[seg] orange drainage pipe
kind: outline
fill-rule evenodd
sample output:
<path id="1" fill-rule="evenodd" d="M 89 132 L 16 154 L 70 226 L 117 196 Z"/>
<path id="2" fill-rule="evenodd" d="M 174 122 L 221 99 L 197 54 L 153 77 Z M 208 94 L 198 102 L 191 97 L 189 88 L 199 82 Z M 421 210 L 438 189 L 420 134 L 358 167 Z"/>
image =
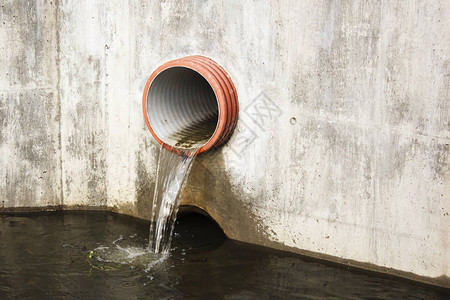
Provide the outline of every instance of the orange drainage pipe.
<path id="1" fill-rule="evenodd" d="M 219 146 L 226 142 L 234 131 L 238 117 L 238 102 L 236 89 L 229 76 L 223 68 L 211 59 L 200 56 L 190 56 L 166 62 L 156 69 L 149 78 L 144 89 L 142 104 L 146 125 L 154 138 L 168 150 L 180 153 L 177 149 L 193 149 L 200 148 L 198 152 L 200 153 Z"/>

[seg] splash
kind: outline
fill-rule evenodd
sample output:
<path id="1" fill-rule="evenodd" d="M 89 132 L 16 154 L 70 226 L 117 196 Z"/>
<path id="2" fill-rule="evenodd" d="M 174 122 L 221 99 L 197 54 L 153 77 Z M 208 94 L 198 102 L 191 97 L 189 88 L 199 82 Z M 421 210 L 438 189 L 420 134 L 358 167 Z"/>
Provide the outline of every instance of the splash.
<path id="1" fill-rule="evenodd" d="M 137 235 L 126 237 L 122 235 L 111 243 L 111 245 L 97 247 L 89 252 L 88 261 L 93 268 L 91 272 L 95 269 L 98 269 L 104 271 L 113 271 L 121 269 L 122 266 L 128 266 L 132 268 L 143 269 L 147 272 L 153 269 L 156 265 L 160 265 L 164 263 L 168 257 L 168 253 L 162 253 L 158 254 L 151 251 L 146 247 L 142 247 L 142 241 L 136 237 Z"/>

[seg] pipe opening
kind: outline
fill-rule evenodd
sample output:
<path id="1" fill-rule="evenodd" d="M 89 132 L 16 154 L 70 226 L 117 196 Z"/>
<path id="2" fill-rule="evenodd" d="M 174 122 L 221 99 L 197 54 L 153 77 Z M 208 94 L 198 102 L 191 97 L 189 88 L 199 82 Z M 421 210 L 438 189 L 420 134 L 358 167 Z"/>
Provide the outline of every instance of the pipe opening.
<path id="1" fill-rule="evenodd" d="M 142 104 L 145 122 L 150 132 L 158 143 L 168 150 L 180 154 L 177 149 L 192 150 L 199 147 L 198 154 L 223 145 L 229 139 L 235 128 L 238 118 L 238 102 L 236 89 L 230 77 L 223 68 L 211 59 L 201 56 L 189 56 L 167 62 L 160 66 L 150 75 L 144 89 Z"/>
<path id="2" fill-rule="evenodd" d="M 177 66 L 168 68 L 160 72 L 153 80 L 148 90 L 147 97 L 146 109 L 150 125 L 157 137 L 165 143 L 173 147 L 189 149 L 198 148 L 206 144 L 214 134 L 218 125 L 219 111 L 217 98 L 213 89 L 206 79 L 199 73 L 189 68 Z"/>

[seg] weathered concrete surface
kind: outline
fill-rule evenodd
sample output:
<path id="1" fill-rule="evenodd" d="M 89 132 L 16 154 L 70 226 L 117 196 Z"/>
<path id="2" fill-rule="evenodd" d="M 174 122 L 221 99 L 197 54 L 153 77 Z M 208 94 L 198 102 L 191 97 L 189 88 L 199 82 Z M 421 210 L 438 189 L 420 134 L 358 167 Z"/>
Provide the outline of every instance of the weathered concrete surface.
<path id="1" fill-rule="evenodd" d="M 157 66 L 170 59 L 195 54 L 211 57 L 229 72 L 237 88 L 241 110 L 238 129 L 230 142 L 219 150 L 199 157 L 183 197 L 183 204 L 194 204 L 207 210 L 231 238 L 300 252 L 319 253 L 332 257 L 400 271 L 407 277 L 422 276 L 422 280 L 449 286 L 450 266 L 449 232 L 450 224 L 449 120 L 450 91 L 450 3 L 446 1 L 207 1 L 169 1 L 135 1 L 129 4 L 118 1 L 71 1 L 36 3 L 32 1 L 3 1 L 0 18 L 0 62 L 3 67 L 0 74 L 0 195 L 3 207 L 62 205 L 107 206 L 135 216 L 147 217 L 155 176 L 158 147 L 146 130 L 141 111 L 142 90 L 148 77 Z"/>
<path id="2" fill-rule="evenodd" d="M 57 66 L 54 59 L 57 55 L 56 18 L 54 7 L 49 3 L 18 1 L 2 1 L 0 9 L 0 161 L 0 207 L 40 206 L 59 205 L 61 201 L 61 175 L 59 130 L 60 114 L 59 109 L 60 103 L 56 86 L 57 78 Z"/>

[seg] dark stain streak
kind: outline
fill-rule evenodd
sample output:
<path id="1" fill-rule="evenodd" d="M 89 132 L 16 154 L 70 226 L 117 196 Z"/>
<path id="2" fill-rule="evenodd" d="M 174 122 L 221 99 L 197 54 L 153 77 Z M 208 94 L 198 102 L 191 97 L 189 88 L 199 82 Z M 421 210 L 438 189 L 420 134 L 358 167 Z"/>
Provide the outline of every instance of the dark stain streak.
<path id="1" fill-rule="evenodd" d="M 146 158 L 141 156 L 145 153 L 149 153 L 148 148 L 150 147 L 147 140 L 142 144 L 140 145 L 140 149 L 136 153 L 137 158 L 136 165 L 137 175 L 135 183 L 136 193 L 136 198 L 137 202 L 136 204 L 137 216 L 144 219 L 151 220 L 152 207 L 153 195 L 155 187 L 155 182 L 156 174 L 154 177 L 149 175 L 154 172 L 147 170 L 145 162 Z M 153 151 L 154 155 L 157 156 L 159 151 Z M 158 158 L 153 161 L 158 161 Z"/>
<path id="2" fill-rule="evenodd" d="M 250 205 L 246 205 L 245 195 L 241 194 L 236 194 L 234 189 L 226 175 L 223 155 L 219 149 L 203 155 L 199 155 L 193 165 L 190 176 L 182 195 L 181 204 L 196 206 L 206 211 L 219 225 L 228 237 L 234 239 L 262 245 L 267 245 L 270 241 L 268 231 L 270 230 L 254 212 L 254 208 Z"/>

